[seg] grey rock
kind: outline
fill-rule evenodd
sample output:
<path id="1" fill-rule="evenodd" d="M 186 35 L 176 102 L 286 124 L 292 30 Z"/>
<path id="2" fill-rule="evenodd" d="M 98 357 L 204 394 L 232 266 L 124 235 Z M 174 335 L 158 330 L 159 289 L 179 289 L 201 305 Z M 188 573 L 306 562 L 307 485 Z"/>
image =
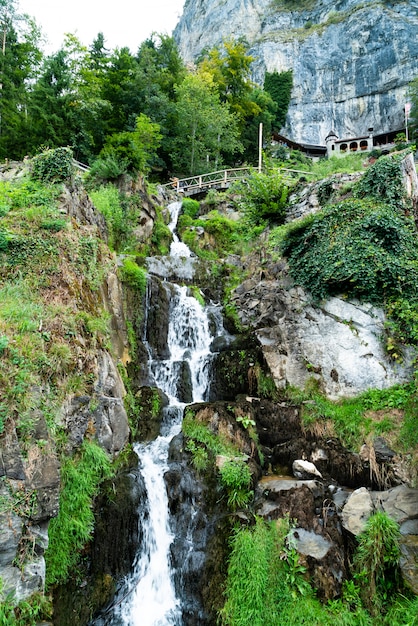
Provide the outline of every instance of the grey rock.
<path id="1" fill-rule="evenodd" d="M 416 535 L 410 535 L 403 537 L 400 545 L 401 551 L 400 565 L 403 578 L 409 588 L 418 596 L 418 536 Z"/>
<path id="2" fill-rule="evenodd" d="M 372 513 L 373 511 L 373 502 L 370 492 L 365 488 L 363 487 L 356 490 L 350 495 L 345 504 L 342 511 L 342 521 L 343 527 L 354 535 L 357 535 L 364 531 L 367 521 Z"/>
<path id="3" fill-rule="evenodd" d="M 383 492 L 373 492 L 372 495 L 376 508 L 382 509 L 390 517 L 400 524 L 418 517 L 418 489 L 412 489 L 403 484 Z"/>
<path id="4" fill-rule="evenodd" d="M 319 472 L 314 464 L 308 461 L 300 459 L 298 459 L 293 462 L 292 466 L 292 470 L 295 477 L 299 479 L 307 479 L 311 478 L 315 476 L 322 478 L 321 472 Z"/>
<path id="5" fill-rule="evenodd" d="M 299 553 L 312 557 L 318 560 L 322 559 L 327 555 L 333 544 L 322 536 L 315 533 L 315 532 L 306 530 L 302 528 L 293 528 L 289 535 L 289 539 Z"/>
<path id="6" fill-rule="evenodd" d="M 352 397 L 370 388 L 387 388 L 395 384 L 409 381 L 413 371 L 413 351 L 405 351 L 403 364 L 394 363 L 385 352 L 381 338 L 385 322 L 385 316 L 382 310 L 367 304 L 334 297 L 317 306 L 313 306 L 307 293 L 301 288 L 283 286 L 282 280 L 261 280 L 254 287 L 251 283 L 248 290 L 234 291 L 233 300 L 243 325 L 254 328 L 277 388 L 285 388 L 290 385 L 303 388 L 308 380 L 313 377 L 320 381 L 321 387 L 330 398 Z M 258 301 L 258 305 L 249 310 L 246 303 Z"/>
<path id="7" fill-rule="evenodd" d="M 418 41 L 416 35 L 418 19 L 416 2 L 393 3 L 377 2 L 372 4 L 357 0 L 321 0 L 306 10 L 280 10 L 269 0 L 188 0 L 174 34 L 183 58 L 191 63 L 202 50 L 220 44 L 223 39 L 245 37 L 250 45 L 250 52 L 255 59 L 252 68 L 252 77 L 258 84 L 263 85 L 265 72 L 293 70 L 293 89 L 284 134 L 297 141 L 324 145 L 326 136 L 332 128 L 340 138 L 364 136 L 370 127 L 377 133 L 402 128 L 404 124 L 403 106 L 409 83 L 417 76 Z"/>

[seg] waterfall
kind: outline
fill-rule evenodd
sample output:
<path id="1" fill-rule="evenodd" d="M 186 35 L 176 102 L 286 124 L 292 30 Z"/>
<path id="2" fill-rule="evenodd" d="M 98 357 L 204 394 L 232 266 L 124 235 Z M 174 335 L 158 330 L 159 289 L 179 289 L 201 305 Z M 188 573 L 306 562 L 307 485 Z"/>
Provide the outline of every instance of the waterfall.
<path id="1" fill-rule="evenodd" d="M 168 468 L 168 451 L 171 440 L 180 432 L 183 412 L 187 403 L 207 400 L 209 390 L 209 369 L 211 357 L 211 345 L 214 338 L 223 334 L 222 318 L 219 305 L 212 304 L 203 308 L 196 298 L 188 295 L 188 287 L 164 283 L 169 300 L 169 319 L 167 339 L 167 349 L 163 358 L 153 355 L 152 347 L 148 345 L 149 361 L 149 373 L 154 385 L 163 391 L 169 399 L 169 405 L 165 409 L 160 435 L 155 441 L 134 445 L 139 459 L 139 468 L 147 491 L 148 505 L 140 518 L 143 537 L 141 553 L 137 555 L 133 573 L 125 582 L 111 613 L 93 623 L 97 625 L 144 626 L 182 626 L 181 600 L 176 595 L 170 556 L 170 547 L 174 538 L 171 532 L 166 488 L 163 477 Z M 190 251 L 174 234 L 181 203 L 175 203 L 169 207 L 171 211 L 171 221 L 169 226 L 173 233 L 173 240 L 170 257 L 190 257 Z"/>

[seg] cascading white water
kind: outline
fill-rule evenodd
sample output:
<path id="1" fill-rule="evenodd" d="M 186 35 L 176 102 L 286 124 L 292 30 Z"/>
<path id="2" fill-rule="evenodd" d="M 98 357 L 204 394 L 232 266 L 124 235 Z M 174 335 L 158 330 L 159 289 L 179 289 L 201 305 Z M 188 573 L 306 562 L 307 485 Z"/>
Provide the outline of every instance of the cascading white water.
<path id="1" fill-rule="evenodd" d="M 148 510 L 141 520 L 143 537 L 142 552 L 137 558 L 133 574 L 126 583 L 123 599 L 113 611 L 113 617 L 105 624 L 120 624 L 132 626 L 182 626 L 181 602 L 176 596 L 170 559 L 170 547 L 173 537 L 170 530 L 168 504 L 164 475 L 168 468 L 168 450 L 171 439 L 181 430 L 181 418 L 185 404 L 178 398 L 178 382 L 180 369 L 189 371 L 193 403 L 205 400 L 208 389 L 208 371 L 211 354 L 210 347 L 214 337 L 211 335 L 207 310 L 193 297 L 188 295 L 187 287 L 172 285 L 167 288 L 170 298 L 168 340 L 169 359 L 150 359 L 149 368 L 155 384 L 170 398 L 160 436 L 153 442 L 134 446 L 140 461 L 140 470 L 147 490 Z M 208 308 L 215 322 L 215 333 L 222 333 L 221 317 L 217 305 Z M 186 248 L 175 235 L 170 254 L 184 256 Z M 169 227 L 174 233 L 181 204 L 175 203 L 171 207 L 171 221 Z"/>

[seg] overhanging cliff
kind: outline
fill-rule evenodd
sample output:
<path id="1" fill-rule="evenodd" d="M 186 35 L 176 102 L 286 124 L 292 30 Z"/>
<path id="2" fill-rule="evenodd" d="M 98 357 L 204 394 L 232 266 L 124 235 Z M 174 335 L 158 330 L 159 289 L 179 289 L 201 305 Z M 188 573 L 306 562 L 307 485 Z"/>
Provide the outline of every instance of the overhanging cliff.
<path id="1" fill-rule="evenodd" d="M 332 128 L 340 138 L 362 136 L 372 127 L 374 134 L 404 128 L 404 110 L 409 84 L 418 74 L 418 1 L 401 2 L 352 0 L 306 0 L 297 3 L 284 0 L 187 0 L 180 20 L 174 34 L 184 60 L 191 63 L 202 50 L 215 46 L 225 39 L 243 37 L 250 43 L 250 52 L 255 58 L 252 69 L 254 81 L 263 85 L 265 72 L 293 70 L 293 89 L 284 134 L 297 141 L 324 145 L 328 133 Z"/>

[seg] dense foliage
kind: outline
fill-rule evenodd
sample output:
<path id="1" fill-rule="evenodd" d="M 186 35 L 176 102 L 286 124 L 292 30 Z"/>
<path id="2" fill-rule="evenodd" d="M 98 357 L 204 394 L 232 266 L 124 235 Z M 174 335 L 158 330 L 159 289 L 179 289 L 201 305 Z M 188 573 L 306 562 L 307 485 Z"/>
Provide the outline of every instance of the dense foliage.
<path id="1" fill-rule="evenodd" d="M 5 16 L 4 23 L 4 51 L 1 56 L 2 94 L 0 105 L 0 158 L 20 159 L 27 155 L 33 155 L 43 147 L 56 148 L 70 145 L 79 161 L 94 165 L 94 174 L 103 181 L 119 178 L 122 174 L 152 171 L 166 177 L 173 172 L 186 175 L 220 167 L 223 163 L 234 164 L 237 159 L 254 161 L 256 157 L 259 122 L 264 123 L 267 138 L 278 106 L 266 91 L 254 85 L 250 79 L 250 66 L 253 59 L 248 53 L 248 46 L 242 41 L 228 41 L 204 55 L 194 72 L 185 68 L 173 39 L 165 35 L 153 36 L 141 44 L 135 55 L 126 47 L 107 50 L 103 33 L 99 33 L 89 48 L 82 45 L 75 35 L 67 35 L 60 49 L 49 56 L 44 56 L 41 47 L 41 33 L 29 17 L 19 15 L 16 8 L 17 0 L 3 0 Z M 286 115 L 287 103 L 283 99 L 279 115 Z"/>
<path id="2" fill-rule="evenodd" d="M 334 295 L 343 294 L 386 307 L 395 323 L 394 332 L 406 342 L 416 343 L 417 331 L 417 305 L 418 253 L 416 245 L 416 228 L 404 199 L 398 157 L 381 157 L 366 173 L 354 189 L 354 196 L 336 204 L 329 204 L 321 212 L 294 222 L 287 228 L 282 243 L 282 252 L 288 257 L 291 274 L 296 282 L 309 290 L 314 299 L 319 300 Z"/>
<path id="3" fill-rule="evenodd" d="M 284 623 L 294 626 L 305 624 L 316 626 L 331 626 L 336 623 L 348 626 L 402 626 L 416 623 L 417 600 L 395 599 L 396 579 L 388 573 L 394 568 L 399 550 L 399 531 L 396 523 L 387 518 L 382 512 L 371 516 L 354 555 L 354 560 L 359 576 L 344 587 L 343 598 L 323 605 L 316 598 L 310 586 L 304 577 L 305 568 L 301 565 L 298 555 L 291 543 L 289 520 L 284 519 L 268 524 L 258 518 L 252 528 L 240 526 L 232 537 L 226 589 L 226 602 L 220 613 L 221 623 L 225 626 L 274 626 Z M 384 610 L 377 615 L 367 610 L 376 597 L 369 587 L 371 579 L 374 591 L 377 586 L 383 595 L 379 596 L 381 602 L 385 598 Z"/>
<path id="4" fill-rule="evenodd" d="M 328 207 L 319 214 L 294 223 L 288 230 L 282 252 L 288 257 L 292 275 L 299 283 L 307 287 L 315 299 L 322 299 L 330 295 L 347 294 L 377 304 L 384 304 L 390 296 L 403 296 L 415 298 L 418 275 L 418 253 L 416 247 L 416 235 L 413 222 L 388 204 L 371 201 L 350 199 Z"/>

